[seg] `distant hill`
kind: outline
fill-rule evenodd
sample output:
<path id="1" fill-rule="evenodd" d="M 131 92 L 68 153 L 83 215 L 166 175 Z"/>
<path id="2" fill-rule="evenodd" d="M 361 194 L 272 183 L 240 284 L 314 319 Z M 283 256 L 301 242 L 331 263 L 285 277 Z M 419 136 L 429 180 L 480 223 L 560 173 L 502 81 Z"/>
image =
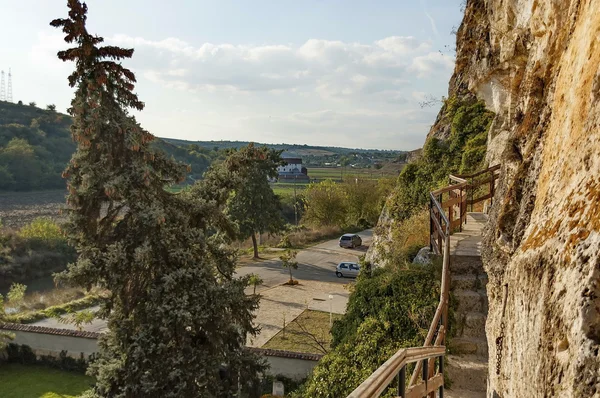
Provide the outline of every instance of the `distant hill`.
<path id="1" fill-rule="evenodd" d="M 23 191 L 57 189 L 65 189 L 65 182 L 61 175 L 76 148 L 69 130 L 72 120 L 70 116 L 53 111 L 40 109 L 34 105 L 16 104 L 0 101 L 0 191 Z M 188 176 L 188 183 L 200 178 L 214 160 L 225 156 L 225 151 L 216 151 L 194 145 L 184 147 L 158 139 L 152 144 L 179 161 L 191 165 L 192 171 Z"/>
<path id="2" fill-rule="evenodd" d="M 402 151 L 369 149 L 354 148 L 336 147 L 303 145 L 297 144 L 276 144 L 254 143 L 257 145 L 264 145 L 277 150 L 284 150 L 284 155 L 305 156 L 315 155 L 319 156 L 336 155 L 346 155 L 352 153 L 377 153 L 391 155 L 399 155 Z M 178 139 L 166 138 L 162 139 L 177 145 L 185 145 L 194 144 L 208 148 L 220 148 L 218 149 L 234 148 L 238 149 L 246 146 L 251 142 L 245 141 L 190 141 Z"/>
<path id="3" fill-rule="evenodd" d="M 51 110 L 40 109 L 33 103 L 29 105 L 12 103 L 0 101 L 0 191 L 24 191 L 58 189 L 65 189 L 65 182 L 61 174 L 75 149 L 69 129 L 72 121 L 70 116 Z M 307 166 L 335 165 L 339 163 L 352 164 L 358 167 L 369 167 L 374 164 L 395 161 L 402 158 L 403 154 L 397 151 L 371 150 L 286 144 L 266 144 L 268 147 L 284 151 L 284 156 L 301 156 Z M 190 165 L 192 170 L 187 179 L 188 184 L 200 178 L 213 161 L 225 158 L 227 150 L 247 146 L 249 142 L 231 141 L 188 141 L 176 139 L 158 138 L 153 145 L 179 161 Z"/>
<path id="4" fill-rule="evenodd" d="M 274 144 L 254 143 L 257 145 L 264 145 L 270 148 L 279 150 L 283 150 L 283 157 L 302 157 L 304 165 L 313 166 L 335 165 L 342 161 L 342 159 L 347 158 L 349 163 L 354 164 L 359 167 L 368 167 L 376 163 L 397 162 L 401 162 L 405 157 L 405 152 L 390 150 L 384 150 L 353 148 L 333 147 L 292 144 Z M 212 148 L 215 150 L 220 150 L 233 148 L 238 149 L 246 146 L 250 143 L 246 141 L 188 141 L 179 139 L 163 138 L 164 141 L 180 146 L 187 146 L 191 144 L 206 148 Z"/>

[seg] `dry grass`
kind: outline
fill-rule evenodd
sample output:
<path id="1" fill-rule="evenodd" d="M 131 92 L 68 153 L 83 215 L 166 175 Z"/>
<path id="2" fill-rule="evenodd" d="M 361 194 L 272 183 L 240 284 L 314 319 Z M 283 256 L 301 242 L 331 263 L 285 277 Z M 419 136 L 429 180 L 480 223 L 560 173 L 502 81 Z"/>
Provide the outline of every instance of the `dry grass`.
<path id="1" fill-rule="evenodd" d="M 339 237 L 342 233 L 351 232 L 358 232 L 353 230 L 342 230 L 341 228 L 333 226 L 323 226 L 321 227 L 303 227 L 288 233 L 287 235 L 292 246 L 291 248 L 301 248 Z M 274 248 L 279 246 L 282 239 L 286 234 L 261 234 L 259 241 L 260 246 L 259 251 L 261 255 L 268 252 L 268 248 Z M 251 238 L 237 243 L 237 248 L 242 251 L 247 251 L 251 254 L 252 244 Z"/>
<path id="2" fill-rule="evenodd" d="M 390 263 L 400 267 L 404 267 L 407 261 L 411 261 L 410 256 L 415 254 L 414 252 L 421 248 L 429 245 L 429 210 L 424 210 L 414 214 L 407 219 L 393 226 L 392 231 L 391 241 L 387 243 L 388 249 L 388 254 L 390 258 Z"/>
<path id="3" fill-rule="evenodd" d="M 330 330 L 330 314 L 326 312 L 310 310 L 304 310 L 295 320 L 288 324 L 285 328 L 270 339 L 262 348 L 311 353 L 325 354 L 330 348 L 331 337 Z M 343 316 L 339 314 L 333 314 L 333 320 L 339 319 Z"/>

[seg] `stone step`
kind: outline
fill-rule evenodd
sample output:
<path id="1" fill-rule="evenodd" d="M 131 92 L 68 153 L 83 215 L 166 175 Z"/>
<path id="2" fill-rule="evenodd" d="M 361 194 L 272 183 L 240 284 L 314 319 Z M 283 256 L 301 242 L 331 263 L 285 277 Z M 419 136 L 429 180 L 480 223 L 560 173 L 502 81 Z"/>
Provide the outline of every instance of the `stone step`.
<path id="1" fill-rule="evenodd" d="M 449 355 L 447 357 L 446 366 L 447 374 L 451 382 L 451 390 L 447 391 L 454 391 L 455 397 L 469 397 L 472 395 L 455 395 L 460 390 L 472 392 L 485 392 L 487 388 L 488 367 L 488 363 L 486 359 L 478 356 L 470 355 L 461 356 Z"/>
<path id="2" fill-rule="evenodd" d="M 487 359 L 488 353 L 488 349 L 487 340 L 483 338 L 463 337 L 456 337 L 451 339 L 450 346 L 450 351 L 452 354 L 469 355 L 477 355 Z"/>
<path id="3" fill-rule="evenodd" d="M 457 314 L 467 313 L 472 312 L 477 312 L 487 314 L 488 310 L 488 300 L 486 291 L 484 290 L 475 291 L 471 290 L 458 290 L 453 292 L 453 294 L 458 303 Z"/>
<path id="4" fill-rule="evenodd" d="M 473 274 L 479 274 L 483 272 L 483 264 L 480 256 L 452 255 L 450 259 L 450 271 L 452 275 Z"/>
<path id="5" fill-rule="evenodd" d="M 462 314 L 458 314 L 458 320 L 457 318 L 458 328 L 459 328 L 457 337 L 478 338 L 486 339 L 485 325 L 487 316 L 484 313 L 472 312 Z"/>
<path id="6" fill-rule="evenodd" d="M 453 389 L 444 389 L 444 398 L 486 398 L 486 391 L 473 391 L 469 390 L 459 389 L 451 388 Z"/>
<path id="7" fill-rule="evenodd" d="M 488 282 L 488 276 L 484 273 L 477 274 L 459 274 L 451 276 L 451 290 L 478 290 L 485 289 Z"/>

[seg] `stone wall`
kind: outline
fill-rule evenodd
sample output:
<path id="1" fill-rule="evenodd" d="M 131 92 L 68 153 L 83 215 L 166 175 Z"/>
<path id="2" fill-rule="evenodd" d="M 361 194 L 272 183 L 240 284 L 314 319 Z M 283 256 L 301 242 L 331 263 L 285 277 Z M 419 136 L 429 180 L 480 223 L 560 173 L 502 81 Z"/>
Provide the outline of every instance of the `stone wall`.
<path id="1" fill-rule="evenodd" d="M 11 342 L 16 344 L 29 346 L 37 356 L 48 355 L 58 357 L 61 351 L 65 350 L 69 356 L 79 359 L 82 353 L 86 359 L 98 350 L 98 338 L 102 335 L 94 332 L 82 332 L 74 330 L 58 329 L 28 325 L 12 324 L 0 325 L 1 329 L 11 332 L 15 338 Z M 305 379 L 323 356 L 319 354 L 312 354 L 254 348 L 247 348 L 251 351 L 264 356 L 270 367 L 268 373 L 275 376 L 284 376 L 296 380 Z"/>

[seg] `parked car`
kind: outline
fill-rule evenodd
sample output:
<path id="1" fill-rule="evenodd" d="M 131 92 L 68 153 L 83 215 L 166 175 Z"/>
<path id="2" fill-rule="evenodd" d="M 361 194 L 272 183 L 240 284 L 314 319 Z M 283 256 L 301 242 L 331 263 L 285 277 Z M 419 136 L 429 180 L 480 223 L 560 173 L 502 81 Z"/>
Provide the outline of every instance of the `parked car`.
<path id="1" fill-rule="evenodd" d="M 345 234 L 340 237 L 339 244 L 339 246 L 343 248 L 353 248 L 358 247 L 362 245 L 362 239 L 356 234 Z"/>
<path id="2" fill-rule="evenodd" d="M 336 266 L 336 275 L 338 278 L 345 277 L 357 277 L 360 271 L 360 267 L 359 264 L 352 262 L 342 262 Z"/>

